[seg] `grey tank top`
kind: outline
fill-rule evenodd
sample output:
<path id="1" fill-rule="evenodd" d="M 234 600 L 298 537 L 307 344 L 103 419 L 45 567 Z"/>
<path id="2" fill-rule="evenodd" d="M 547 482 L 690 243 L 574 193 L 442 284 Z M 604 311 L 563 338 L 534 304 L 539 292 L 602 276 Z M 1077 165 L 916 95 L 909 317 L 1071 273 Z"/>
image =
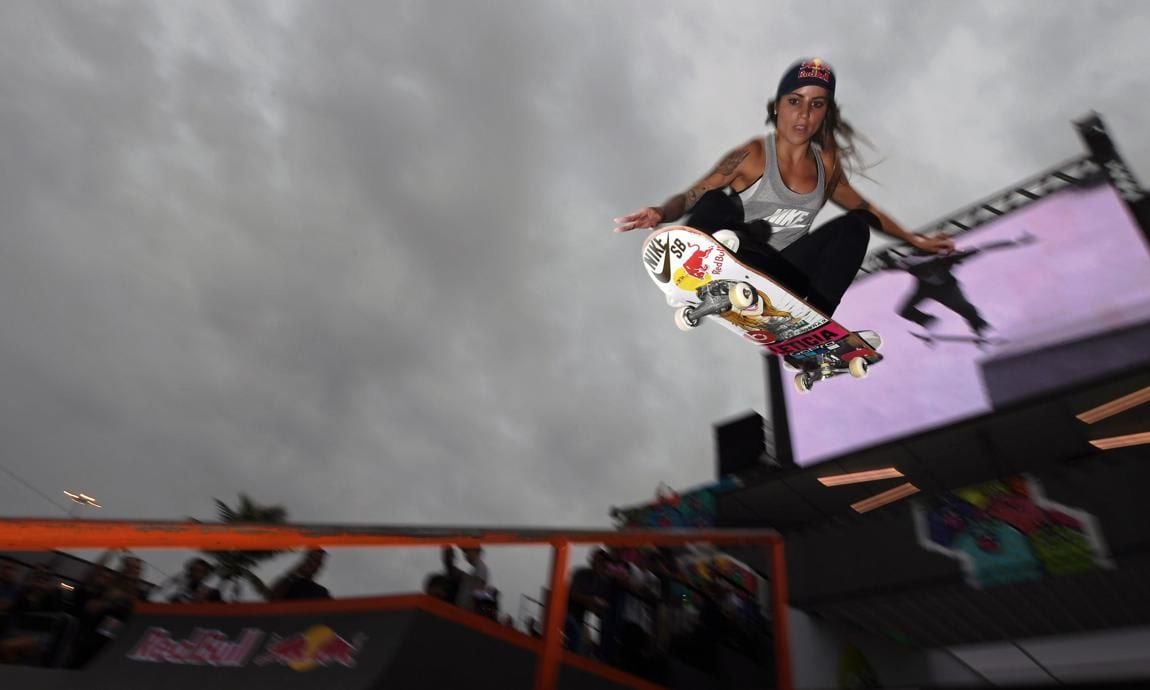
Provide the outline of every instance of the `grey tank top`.
<path id="1" fill-rule="evenodd" d="M 825 172 L 817 144 L 813 143 L 818 177 L 815 189 L 808 194 L 798 194 L 789 189 L 783 181 L 778 167 L 774 131 L 765 137 L 765 170 L 760 180 L 739 194 L 744 210 L 744 220 L 748 223 L 764 219 L 771 227 L 770 238 L 763 238 L 774 250 L 781 250 L 809 233 L 815 217 L 825 203 Z"/>

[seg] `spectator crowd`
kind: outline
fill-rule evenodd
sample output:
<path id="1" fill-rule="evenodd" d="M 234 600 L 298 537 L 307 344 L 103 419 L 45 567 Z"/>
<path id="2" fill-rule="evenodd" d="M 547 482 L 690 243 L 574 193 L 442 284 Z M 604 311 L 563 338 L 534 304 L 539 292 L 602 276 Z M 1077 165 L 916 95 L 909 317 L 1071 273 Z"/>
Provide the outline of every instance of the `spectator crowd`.
<path id="1" fill-rule="evenodd" d="M 673 551 L 660 549 L 593 549 L 585 566 L 572 571 L 563 632 L 565 648 L 656 682 L 671 681 L 672 657 L 719 678 L 723 677 L 724 648 L 741 652 L 759 662 L 768 646 L 768 624 L 754 597 L 717 571 L 704 578 L 690 577 Z M 108 551 L 73 585 L 62 583 L 47 563 L 18 571 L 15 562 L 0 559 L 0 662 L 80 669 L 99 653 L 128 621 L 137 602 L 149 601 L 176 604 L 223 602 L 225 598 L 211 580 L 226 581 L 209 561 L 198 556 L 187 561 L 181 572 L 155 587 L 143 580 L 143 562 L 131 553 Z M 424 581 L 424 593 L 472 613 L 514 627 L 514 618 L 500 611 L 500 591 L 493 586 L 482 548 L 444 546 L 441 551 L 442 570 L 429 574 Z M 260 597 L 268 601 L 332 598 L 328 589 L 316 581 L 326 562 L 327 552 L 314 548 L 268 587 L 253 576 L 250 583 Z M 542 636 L 540 620 L 527 620 L 524 626 L 527 634 Z M 118 555 L 114 568 L 108 564 Z"/>
<path id="2" fill-rule="evenodd" d="M 701 580 L 689 577 L 671 550 L 649 549 L 593 550 L 586 565 L 571 573 L 566 615 L 563 627 L 565 648 L 656 682 L 669 682 L 672 657 L 721 678 L 725 648 L 761 663 L 769 642 L 767 619 L 753 596 L 715 570 Z M 441 551 L 443 570 L 426 576 L 423 591 L 431 596 L 513 627 L 513 619 L 499 611 L 499 590 L 491 586 L 489 571 L 478 548 L 461 550 L 469 569 L 465 570 L 456 565 L 456 548 L 448 546 Z M 524 621 L 525 632 L 538 637 L 543 635 L 539 619 Z"/>
<path id="3" fill-rule="evenodd" d="M 571 576 L 564 636 L 566 647 L 652 681 L 670 683 L 672 657 L 719 678 L 724 675 L 724 653 L 728 648 L 762 664 L 767 648 L 768 627 L 766 617 L 754 597 L 719 572 L 711 570 L 706 578 L 690 578 L 671 549 L 594 550 L 587 566 L 575 570 Z"/>

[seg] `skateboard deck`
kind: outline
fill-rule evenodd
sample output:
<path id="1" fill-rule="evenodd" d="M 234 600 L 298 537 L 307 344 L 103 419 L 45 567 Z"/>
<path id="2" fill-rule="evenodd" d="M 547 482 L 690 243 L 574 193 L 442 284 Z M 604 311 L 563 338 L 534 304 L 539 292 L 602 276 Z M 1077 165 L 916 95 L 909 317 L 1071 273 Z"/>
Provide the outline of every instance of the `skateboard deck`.
<path id="1" fill-rule="evenodd" d="M 950 335 L 944 334 L 922 333 L 911 331 L 907 331 L 910 335 L 923 342 L 929 347 L 933 348 L 939 343 L 951 342 L 960 343 L 967 343 L 975 345 L 980 349 L 985 349 L 990 346 L 996 346 L 1008 343 L 1006 339 L 972 335 Z"/>
<path id="2" fill-rule="evenodd" d="M 883 358 L 859 336 L 816 309 L 770 277 L 741 262 L 723 245 L 704 232 L 685 226 L 666 226 L 651 233 L 642 246 L 642 259 L 648 275 L 666 296 L 669 304 L 678 305 L 674 320 L 681 329 L 690 330 L 706 319 L 715 322 L 783 359 L 788 366 L 796 370 L 795 385 L 800 392 L 807 392 L 818 380 L 845 373 L 861 379 L 869 367 Z"/>

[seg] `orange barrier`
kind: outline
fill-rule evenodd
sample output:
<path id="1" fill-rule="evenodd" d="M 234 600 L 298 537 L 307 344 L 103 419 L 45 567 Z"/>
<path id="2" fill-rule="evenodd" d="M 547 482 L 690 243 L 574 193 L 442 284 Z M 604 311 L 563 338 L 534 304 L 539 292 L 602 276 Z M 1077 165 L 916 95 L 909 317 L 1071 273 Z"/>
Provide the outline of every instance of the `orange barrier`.
<path id="1" fill-rule="evenodd" d="M 627 529 L 615 531 L 583 530 L 337 525 L 208 524 L 191 521 L 147 521 L 0 519 L 0 550 L 44 550 L 68 548 L 188 548 L 210 550 L 276 550 L 297 548 L 390 546 L 423 547 L 439 546 L 548 545 L 553 549 L 550 589 L 541 650 L 535 678 L 535 690 L 555 690 L 559 665 L 563 659 L 562 632 L 566 611 L 568 586 L 567 569 L 571 544 L 615 546 L 678 546 L 691 543 L 708 543 L 716 545 L 757 544 L 767 547 L 778 689 L 792 690 L 793 682 L 788 620 L 785 555 L 782 538 L 773 530 L 735 529 Z"/>

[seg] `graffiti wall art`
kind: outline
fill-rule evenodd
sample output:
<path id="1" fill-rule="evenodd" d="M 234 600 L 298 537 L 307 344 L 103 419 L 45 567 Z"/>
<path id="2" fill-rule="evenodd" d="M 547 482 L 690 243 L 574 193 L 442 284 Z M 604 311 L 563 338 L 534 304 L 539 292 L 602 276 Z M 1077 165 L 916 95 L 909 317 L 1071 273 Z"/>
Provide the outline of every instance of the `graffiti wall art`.
<path id="1" fill-rule="evenodd" d="M 967 583 L 976 588 L 1031 581 L 1047 577 L 1112 567 L 1101 533 L 1093 516 L 1081 510 L 1056 503 L 1046 498 L 1038 481 L 1031 476 L 1019 476 L 988 482 L 917 501 L 913 511 L 917 536 L 921 547 L 956 558 L 962 565 Z"/>

